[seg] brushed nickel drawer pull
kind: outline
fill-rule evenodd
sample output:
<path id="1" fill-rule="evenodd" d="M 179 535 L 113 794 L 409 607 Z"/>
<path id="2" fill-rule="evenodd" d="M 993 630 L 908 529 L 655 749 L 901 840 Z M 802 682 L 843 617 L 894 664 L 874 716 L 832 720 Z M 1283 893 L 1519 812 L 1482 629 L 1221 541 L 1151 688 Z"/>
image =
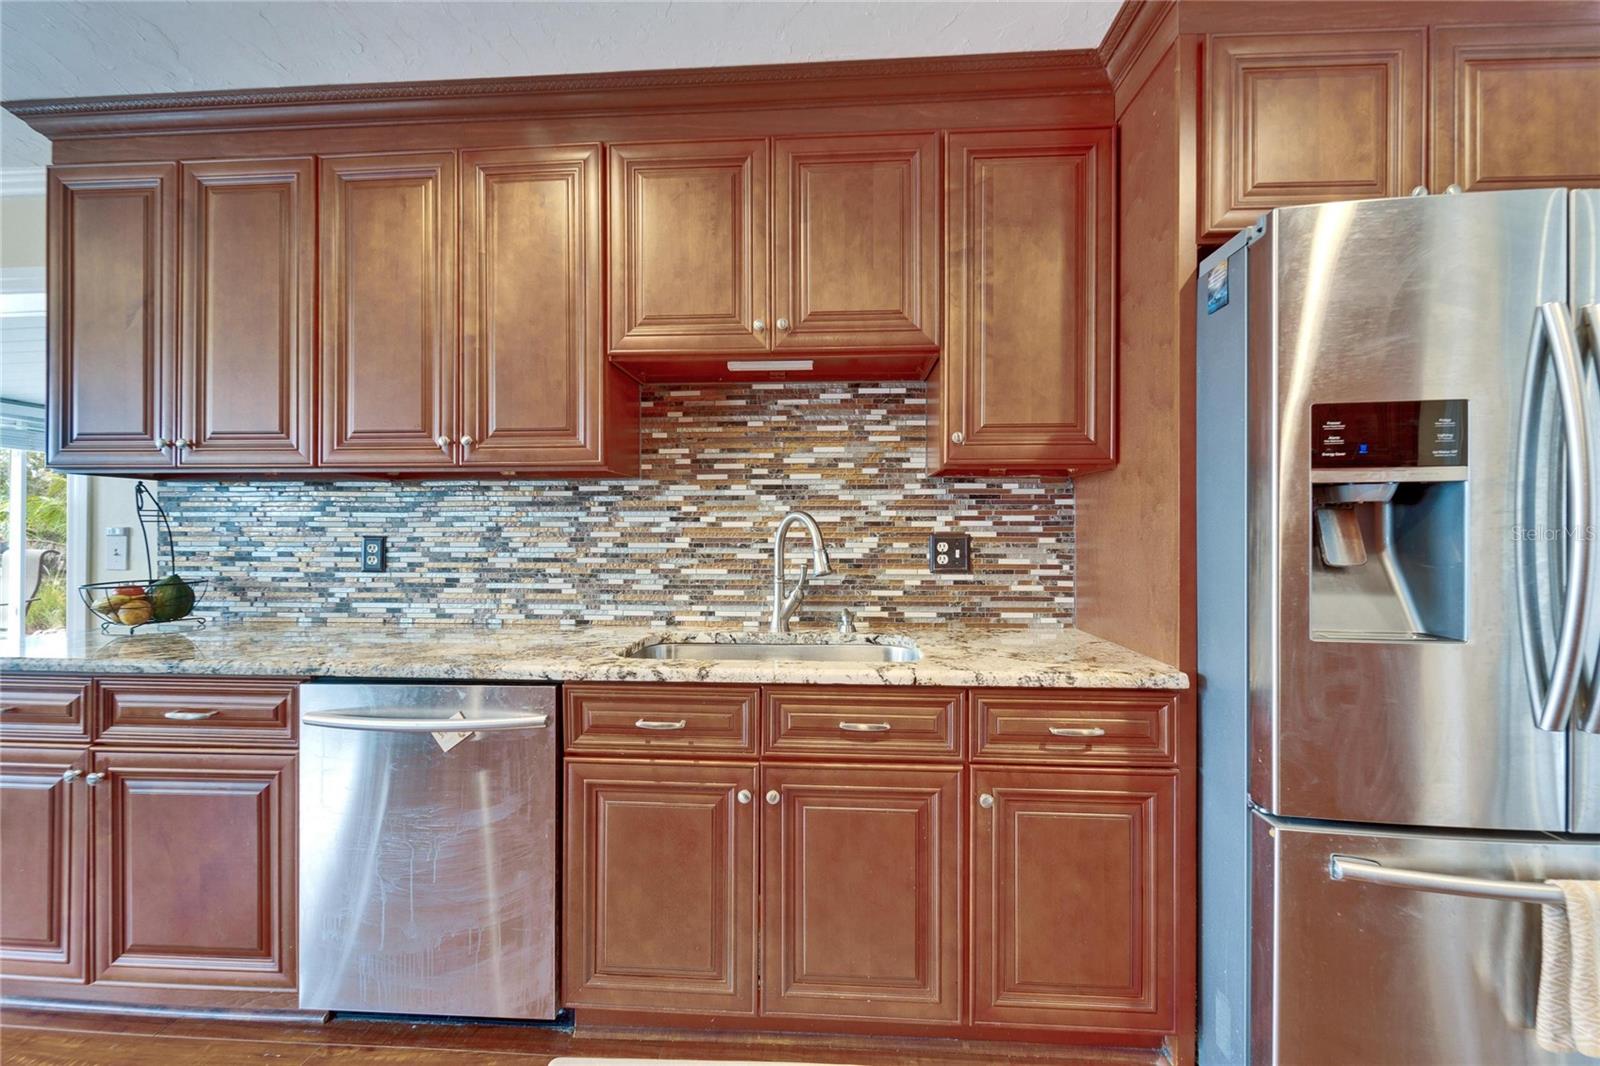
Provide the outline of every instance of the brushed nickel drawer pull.
<path id="1" fill-rule="evenodd" d="M 1047 729 L 1052 735 L 1060 737 L 1096 737 L 1105 735 L 1105 730 L 1100 727 L 1079 727 L 1051 726 Z"/>
<path id="2" fill-rule="evenodd" d="M 892 727 L 889 722 L 862 722 L 841 721 L 839 725 L 840 731 L 863 733 L 877 733 L 890 731 Z"/>
<path id="3" fill-rule="evenodd" d="M 179 721 L 195 721 L 209 719 L 220 713 L 216 710 L 192 712 L 171 710 L 164 712 L 163 718 Z"/>
<path id="4" fill-rule="evenodd" d="M 684 729 L 687 724 L 686 720 L 665 721 L 661 720 L 640 719 L 635 722 L 635 727 L 640 729 L 660 731 L 674 731 Z"/>

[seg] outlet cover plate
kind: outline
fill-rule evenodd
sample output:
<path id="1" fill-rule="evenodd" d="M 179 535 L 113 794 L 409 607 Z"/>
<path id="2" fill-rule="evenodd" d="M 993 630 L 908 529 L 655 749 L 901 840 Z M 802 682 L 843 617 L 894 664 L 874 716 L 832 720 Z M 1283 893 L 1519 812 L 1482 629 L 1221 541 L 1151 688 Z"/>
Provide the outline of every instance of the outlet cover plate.
<path id="1" fill-rule="evenodd" d="M 387 569 L 386 550 L 386 537 L 379 535 L 362 536 L 361 561 L 361 571 L 366 572 L 383 572 Z"/>
<path id="2" fill-rule="evenodd" d="M 966 534 L 942 533 L 930 534 L 928 541 L 928 565 L 930 573 L 971 573 L 970 544 L 970 536 Z"/>

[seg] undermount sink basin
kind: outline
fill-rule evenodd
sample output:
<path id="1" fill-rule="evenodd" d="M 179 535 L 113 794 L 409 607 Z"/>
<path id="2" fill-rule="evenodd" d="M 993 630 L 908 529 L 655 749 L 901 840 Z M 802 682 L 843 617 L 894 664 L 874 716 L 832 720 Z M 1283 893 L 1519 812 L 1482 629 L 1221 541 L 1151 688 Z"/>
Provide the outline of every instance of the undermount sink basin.
<path id="1" fill-rule="evenodd" d="M 763 642 L 682 642 L 662 640 L 636 646 L 623 653 L 628 657 L 658 660 L 666 659 L 892 663 L 916 662 L 922 655 L 914 646 L 860 642 L 815 644 Z"/>

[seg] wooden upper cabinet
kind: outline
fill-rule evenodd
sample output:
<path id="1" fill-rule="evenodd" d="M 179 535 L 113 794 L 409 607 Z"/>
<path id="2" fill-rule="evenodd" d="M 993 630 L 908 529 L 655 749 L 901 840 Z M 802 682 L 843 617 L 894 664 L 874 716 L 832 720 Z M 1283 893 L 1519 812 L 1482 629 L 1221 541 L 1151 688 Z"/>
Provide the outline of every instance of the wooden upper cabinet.
<path id="1" fill-rule="evenodd" d="M 68 469 L 155 469 L 173 465 L 173 414 L 171 400 L 177 305 L 178 167 L 171 163 L 52 166 L 48 183 L 48 259 L 49 463 Z"/>
<path id="2" fill-rule="evenodd" d="M 1438 193 L 1453 182 L 1467 191 L 1536 187 L 1600 185 L 1600 25 L 1599 21 L 1573 25 L 1533 24 L 1439 27 L 1431 33 L 1433 189 Z"/>
<path id="3" fill-rule="evenodd" d="M 320 201 L 321 319 L 321 462 L 326 465 L 401 470 L 452 466 L 456 461 L 457 311 L 457 221 L 456 156 L 450 152 L 328 157 L 321 160 Z"/>
<path id="4" fill-rule="evenodd" d="M 1208 38 L 1201 239 L 1219 239 L 1254 223 L 1259 215 L 1275 207 L 1342 200 L 1404 195 L 1425 180 L 1426 32 L 1420 29 L 1274 35 L 1221 35 Z"/>
<path id="5" fill-rule="evenodd" d="M 934 133 L 779 138 L 774 143 L 772 258 L 774 275 L 772 337 L 776 349 L 851 350 L 936 348 L 939 294 L 938 139 Z"/>
<path id="6" fill-rule="evenodd" d="M 913 1020 L 924 1024 L 960 1022 L 962 980 L 961 769 L 790 767 L 763 767 L 762 1010 L 763 1016 Z"/>
<path id="7" fill-rule="evenodd" d="M 975 1026 L 1171 1031 L 1177 1018 L 1173 979 L 1176 901 L 1174 871 L 1177 778 L 1170 774 L 1115 771 L 1006 770 L 974 767 L 972 773 L 972 1019 Z"/>
<path id="8" fill-rule="evenodd" d="M 756 834 L 753 795 L 757 783 L 755 766 L 569 760 L 566 764 L 563 954 L 563 990 L 566 1006 L 752 1015 L 756 1012 L 755 950 Z"/>
<path id="9" fill-rule="evenodd" d="M 1113 132 L 1108 129 L 956 132 L 948 137 L 946 175 L 946 341 L 930 404 L 930 466 L 934 472 L 993 471 L 1073 473 L 1109 467 L 1115 461 L 1115 402 L 1113 315 L 1116 288 Z"/>
<path id="10" fill-rule="evenodd" d="M 618 371 L 608 371 L 602 321 L 603 281 L 601 150 L 599 144 L 464 151 L 462 155 L 462 463 L 471 466 L 637 471 L 637 436 L 617 442 L 613 419 L 629 424 L 627 408 L 636 407 L 636 387 Z"/>
<path id="11" fill-rule="evenodd" d="M 89 758 L 83 749 L 7 747 L 0 747 L 0 880 L 0 975 L 13 978 L 46 978 L 82 984 L 88 976 L 84 932 L 88 862 L 88 798 L 83 780 Z"/>
<path id="12" fill-rule="evenodd" d="M 293 754 L 238 754 L 101 752 L 94 755 L 94 769 L 105 776 L 94 787 L 94 979 L 157 985 L 214 985 L 286 990 L 295 986 L 296 907 Z"/>
<path id="13" fill-rule="evenodd" d="M 181 467 L 279 468 L 308 466 L 312 461 L 315 250 L 314 164 L 310 158 L 200 162 L 183 164 L 181 274 L 183 302 L 179 357 L 180 381 L 178 459 Z"/>
<path id="14" fill-rule="evenodd" d="M 609 236 L 610 350 L 614 352 L 762 352 L 768 348 L 768 145 L 764 139 L 612 145 L 609 152 Z"/>

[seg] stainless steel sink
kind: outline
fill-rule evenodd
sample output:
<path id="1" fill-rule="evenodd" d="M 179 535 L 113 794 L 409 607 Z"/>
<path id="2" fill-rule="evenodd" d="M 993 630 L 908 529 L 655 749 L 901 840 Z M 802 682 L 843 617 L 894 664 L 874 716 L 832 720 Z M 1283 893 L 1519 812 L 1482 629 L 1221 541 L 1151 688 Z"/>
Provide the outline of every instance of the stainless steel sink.
<path id="1" fill-rule="evenodd" d="M 916 662 L 922 654 L 914 646 L 860 642 L 816 644 L 753 642 L 681 642 L 662 640 L 636 646 L 623 653 L 628 657 L 645 659 L 740 660 L 893 663 Z"/>

